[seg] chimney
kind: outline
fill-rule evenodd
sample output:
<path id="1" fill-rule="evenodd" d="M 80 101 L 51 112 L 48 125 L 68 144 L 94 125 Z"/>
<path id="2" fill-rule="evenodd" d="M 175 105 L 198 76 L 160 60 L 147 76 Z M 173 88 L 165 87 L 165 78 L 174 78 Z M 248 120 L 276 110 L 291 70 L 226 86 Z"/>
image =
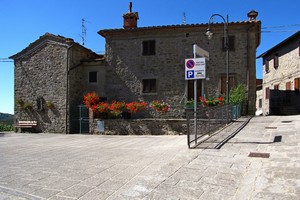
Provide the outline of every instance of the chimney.
<path id="1" fill-rule="evenodd" d="M 137 20 L 139 19 L 138 14 L 138 12 L 132 12 L 132 2 L 130 2 L 129 5 L 129 12 L 124 14 L 123 16 L 124 22 L 123 27 L 126 29 L 130 29 L 137 28 Z"/>
<path id="2" fill-rule="evenodd" d="M 258 12 L 254 10 L 252 10 L 247 14 L 248 18 L 248 21 L 253 22 L 251 21 L 256 21 L 256 17 L 258 16 Z"/>

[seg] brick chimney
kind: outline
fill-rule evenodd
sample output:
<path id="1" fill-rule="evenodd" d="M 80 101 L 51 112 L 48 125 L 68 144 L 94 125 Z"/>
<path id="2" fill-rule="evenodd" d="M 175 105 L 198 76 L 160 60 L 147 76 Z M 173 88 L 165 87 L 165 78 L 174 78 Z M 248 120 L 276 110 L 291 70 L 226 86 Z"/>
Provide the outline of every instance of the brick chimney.
<path id="1" fill-rule="evenodd" d="M 258 16 L 258 12 L 254 10 L 250 10 L 252 11 L 248 12 L 247 17 L 248 15 L 248 19 L 250 22 L 255 21 L 256 21 L 256 17 Z"/>
<path id="2" fill-rule="evenodd" d="M 137 28 L 137 22 L 139 18 L 138 16 L 138 12 L 132 12 L 132 2 L 130 2 L 129 5 L 129 12 L 124 14 L 123 16 L 124 22 L 123 27 L 126 29 L 130 29 Z"/>

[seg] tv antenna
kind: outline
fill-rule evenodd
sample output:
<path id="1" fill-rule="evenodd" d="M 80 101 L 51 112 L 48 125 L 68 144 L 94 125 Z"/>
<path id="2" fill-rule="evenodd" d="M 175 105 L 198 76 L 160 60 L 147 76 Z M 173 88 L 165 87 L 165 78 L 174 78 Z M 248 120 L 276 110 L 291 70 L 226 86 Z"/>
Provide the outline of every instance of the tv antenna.
<path id="1" fill-rule="evenodd" d="M 186 14 L 187 13 L 183 12 L 183 19 L 182 24 L 185 25 L 186 25 Z"/>
<path id="2" fill-rule="evenodd" d="M 84 46 L 85 45 L 86 37 L 86 27 L 85 23 L 86 21 L 83 17 L 82 19 L 82 34 L 80 35 L 82 40 L 82 45 Z"/>

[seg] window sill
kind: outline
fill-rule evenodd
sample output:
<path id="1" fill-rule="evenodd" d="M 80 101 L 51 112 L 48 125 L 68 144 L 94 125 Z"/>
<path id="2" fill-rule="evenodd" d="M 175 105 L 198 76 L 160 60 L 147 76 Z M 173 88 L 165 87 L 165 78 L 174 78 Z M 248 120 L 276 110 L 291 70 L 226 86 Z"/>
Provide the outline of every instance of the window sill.
<path id="1" fill-rule="evenodd" d="M 148 92 L 150 93 L 142 93 L 142 95 L 146 96 L 157 95 L 157 92 L 152 92 L 154 93 Z"/>

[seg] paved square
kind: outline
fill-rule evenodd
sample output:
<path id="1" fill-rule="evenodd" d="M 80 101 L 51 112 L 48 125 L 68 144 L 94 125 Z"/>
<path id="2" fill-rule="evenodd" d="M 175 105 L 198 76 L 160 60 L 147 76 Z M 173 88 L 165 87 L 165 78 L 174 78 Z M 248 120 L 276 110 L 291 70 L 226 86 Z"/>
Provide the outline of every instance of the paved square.
<path id="1" fill-rule="evenodd" d="M 34 134 L 0 134 L 0 199 L 91 199 L 214 199 L 297 199 L 300 195 L 300 120 L 299 116 L 273 116 L 253 118 L 245 128 L 220 149 L 208 147 L 188 150 L 186 142 L 186 136 L 120 136 L 86 135 Z M 271 158 L 248 157 L 250 152 L 259 153 L 269 153 Z M 274 136 L 281 136 L 283 140 L 274 142 Z M 278 127 L 270 130 L 266 127 Z"/>

